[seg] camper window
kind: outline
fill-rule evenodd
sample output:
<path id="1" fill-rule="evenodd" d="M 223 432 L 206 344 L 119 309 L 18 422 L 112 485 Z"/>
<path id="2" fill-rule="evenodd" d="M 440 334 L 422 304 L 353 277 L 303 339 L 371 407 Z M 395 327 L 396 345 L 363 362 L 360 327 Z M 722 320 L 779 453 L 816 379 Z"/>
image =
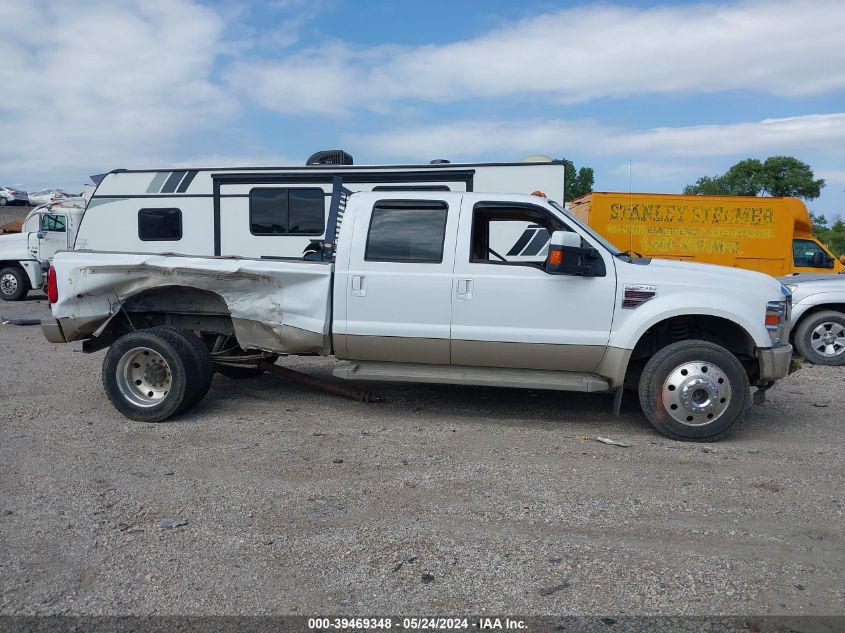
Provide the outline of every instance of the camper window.
<path id="1" fill-rule="evenodd" d="M 143 241 L 179 241 L 182 237 L 182 211 L 177 208 L 145 208 L 138 211 L 138 231 L 139 239 Z"/>
<path id="2" fill-rule="evenodd" d="M 373 187 L 372 191 L 446 191 L 450 191 L 449 187 L 445 185 L 404 185 L 390 186 L 382 185 Z"/>
<path id="3" fill-rule="evenodd" d="M 442 263 L 448 206 L 445 202 L 426 200 L 424 201 L 393 201 L 376 204 L 373 209 L 366 246 L 365 261 L 433 263 Z"/>
<path id="4" fill-rule="evenodd" d="M 322 188 L 255 188 L 250 191 L 250 230 L 253 235 L 310 235 L 319 236 L 324 232 L 325 194 Z"/>

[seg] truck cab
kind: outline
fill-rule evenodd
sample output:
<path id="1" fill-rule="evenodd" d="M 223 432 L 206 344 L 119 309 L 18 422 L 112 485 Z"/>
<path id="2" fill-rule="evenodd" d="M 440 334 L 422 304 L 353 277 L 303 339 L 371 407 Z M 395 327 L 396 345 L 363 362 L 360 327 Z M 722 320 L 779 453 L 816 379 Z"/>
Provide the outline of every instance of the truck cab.
<path id="1" fill-rule="evenodd" d="M 46 273 L 53 258 L 57 252 L 71 248 L 84 211 L 85 202 L 80 198 L 70 198 L 36 207 L 27 215 L 22 224 L 21 232 L 0 236 L 0 298 L 7 301 L 23 300 L 31 289 L 43 286 L 46 280 Z"/>

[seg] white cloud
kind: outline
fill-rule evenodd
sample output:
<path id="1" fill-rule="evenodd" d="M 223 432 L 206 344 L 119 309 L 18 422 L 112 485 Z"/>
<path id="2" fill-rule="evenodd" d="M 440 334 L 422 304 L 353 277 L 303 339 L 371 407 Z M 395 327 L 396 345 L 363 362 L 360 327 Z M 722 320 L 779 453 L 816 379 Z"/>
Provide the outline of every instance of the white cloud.
<path id="1" fill-rule="evenodd" d="M 553 155 L 629 156 L 633 160 L 649 160 L 655 157 L 671 158 L 675 157 L 692 158 L 746 154 L 800 154 L 807 151 L 822 151 L 845 155 L 845 113 L 832 113 L 729 124 L 636 130 L 604 125 L 592 120 L 535 120 L 519 121 L 497 120 L 466 120 L 434 125 L 397 128 L 374 134 L 350 135 L 346 139 L 351 147 L 360 147 L 378 155 L 419 159 L 426 156 L 441 156 L 464 158 L 488 154 L 511 155 L 541 152 Z"/>
<path id="2" fill-rule="evenodd" d="M 278 113 L 340 115 L 357 106 L 383 111 L 394 101 L 452 102 L 482 98 L 540 98 L 565 104 L 641 94 L 690 94 L 749 89 L 782 96 L 806 96 L 845 88 L 845 54 L 840 38 L 845 29 L 845 4 L 832 0 L 808 0 L 803 2 L 755 0 L 730 5 L 704 4 L 642 8 L 602 4 L 562 10 L 521 20 L 476 38 L 444 45 L 354 47 L 341 41 L 274 60 L 249 60 L 237 64 L 228 78 L 235 88 L 251 87 L 250 96 L 260 105 Z"/>
<path id="3" fill-rule="evenodd" d="M 0 107 L 0 136 L 3 142 L 0 173 L 15 173 L 17 180 L 46 185 L 60 184 L 71 185 L 84 174 L 115 168 L 160 163 L 165 156 L 174 155 L 193 133 L 215 129 L 237 111 L 238 103 L 212 82 L 213 64 L 225 25 L 214 11 L 188 0 L 151 0 L 139 4 L 128 0 L 69 1 L 63 2 L 8 0 L 0 4 L 0 23 L 10 26 L 0 39 L 0 84 L 4 87 Z"/>

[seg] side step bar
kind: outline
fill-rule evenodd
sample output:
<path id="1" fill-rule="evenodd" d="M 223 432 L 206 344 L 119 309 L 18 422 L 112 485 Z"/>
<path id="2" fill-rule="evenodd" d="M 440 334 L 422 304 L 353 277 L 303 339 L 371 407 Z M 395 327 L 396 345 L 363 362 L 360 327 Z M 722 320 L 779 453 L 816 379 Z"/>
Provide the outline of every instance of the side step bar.
<path id="1" fill-rule="evenodd" d="M 598 392 L 609 391 L 610 385 L 606 380 L 593 374 L 574 372 L 486 367 L 457 366 L 453 365 L 445 366 L 421 364 L 361 361 L 348 361 L 337 366 L 333 372 L 334 376 L 344 379 L 393 382 L 442 383 L 446 384 L 473 385 L 583 392 Z"/>

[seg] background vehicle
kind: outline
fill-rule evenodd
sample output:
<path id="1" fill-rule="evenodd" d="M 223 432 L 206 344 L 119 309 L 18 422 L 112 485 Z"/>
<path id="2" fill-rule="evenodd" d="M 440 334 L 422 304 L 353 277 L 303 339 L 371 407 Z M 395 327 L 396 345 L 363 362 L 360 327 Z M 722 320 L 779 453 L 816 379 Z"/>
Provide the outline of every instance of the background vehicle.
<path id="1" fill-rule="evenodd" d="M 845 274 L 828 275 L 800 274 L 780 279 L 793 292 L 792 331 L 792 341 L 799 353 L 806 359 L 815 364 L 845 366 Z"/>
<path id="2" fill-rule="evenodd" d="M 620 249 L 631 249 L 646 256 L 702 262 L 755 270 L 776 276 L 802 272 L 837 273 L 845 268 L 826 247 L 813 237 L 811 220 L 804 204 L 796 198 L 679 195 L 640 193 L 594 192 L 580 197 L 569 204 L 572 212 Z"/>
<path id="3" fill-rule="evenodd" d="M 630 258 L 550 201 L 536 196 L 443 191 L 375 191 L 351 195 L 339 178 L 333 182 L 330 211 L 318 250 L 298 259 L 272 256 L 285 249 L 275 236 L 255 228 L 284 223 L 291 207 L 285 202 L 302 194 L 286 180 L 247 172 L 214 176 L 241 188 L 230 193 L 218 181 L 210 207 L 184 225 L 172 198 L 135 201 L 134 223 L 124 221 L 123 234 L 147 236 L 148 249 L 161 253 L 112 252 L 117 235 L 105 235 L 91 223 L 90 205 L 77 236 L 91 249 L 57 253 L 50 271 L 48 289 L 54 317 L 41 322 L 46 337 L 55 343 L 82 339 L 85 352 L 110 347 L 103 365 L 104 388 L 116 408 L 133 419 L 159 422 L 193 405 L 207 393 L 213 365 L 262 370 L 262 362 L 282 354 L 334 356 L 349 363 L 338 366 L 334 375 L 349 379 L 452 383 L 578 391 L 614 391 L 620 398 L 624 384 L 636 389 L 646 417 L 660 432 L 680 440 L 711 441 L 725 435 L 742 416 L 751 384 L 765 390 L 788 373 L 792 353 L 788 340 L 788 293 L 776 279 L 756 273 L 686 263 Z M 510 259 L 495 248 L 501 225 L 540 225 L 550 246 L 532 261 Z M 188 230 L 202 256 L 174 255 L 174 242 L 188 239 Z"/>
<path id="4" fill-rule="evenodd" d="M 29 200 L 27 192 L 15 188 L 0 186 L 0 206 L 13 205 L 11 204 L 25 205 L 29 205 Z"/>
<path id="5" fill-rule="evenodd" d="M 53 201 L 71 197 L 72 195 L 60 189 L 46 189 L 28 195 L 29 204 L 32 206 L 38 206 L 44 204 L 48 204 Z"/>
<path id="6" fill-rule="evenodd" d="M 68 249 L 73 242 L 83 214 L 85 202 L 82 198 L 68 198 L 57 202 L 37 207 L 30 212 L 23 221 L 20 232 L 0 235 L 0 298 L 6 301 L 24 300 L 29 290 L 44 285 L 50 262 L 57 251 Z"/>

